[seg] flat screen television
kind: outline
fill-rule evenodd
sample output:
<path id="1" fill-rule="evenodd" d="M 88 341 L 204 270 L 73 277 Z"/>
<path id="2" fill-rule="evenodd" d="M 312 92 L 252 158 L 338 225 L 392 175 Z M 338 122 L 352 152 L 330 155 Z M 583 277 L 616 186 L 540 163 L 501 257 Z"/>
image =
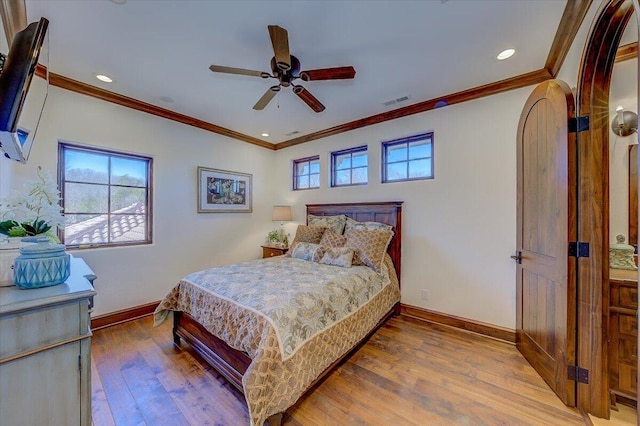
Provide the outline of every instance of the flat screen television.
<path id="1" fill-rule="evenodd" d="M 46 33 L 49 21 L 45 18 L 41 18 L 38 22 L 31 23 L 26 28 L 15 35 L 0 74 L 0 147 L 4 153 L 5 157 L 25 164 L 29 156 L 37 128 L 44 106 L 48 90 L 48 62 L 44 68 L 46 74 L 44 87 L 30 92 L 31 85 L 42 50 L 48 50 Z M 48 61 L 48 51 L 44 56 Z M 23 118 L 28 118 L 27 123 Z"/>

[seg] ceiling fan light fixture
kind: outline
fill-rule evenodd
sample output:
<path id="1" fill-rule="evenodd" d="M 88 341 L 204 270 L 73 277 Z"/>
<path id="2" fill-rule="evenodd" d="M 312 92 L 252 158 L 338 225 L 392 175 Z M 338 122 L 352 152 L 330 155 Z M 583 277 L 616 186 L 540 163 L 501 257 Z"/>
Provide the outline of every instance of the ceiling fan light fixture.
<path id="1" fill-rule="evenodd" d="M 515 54 L 515 49 L 509 48 L 510 49 L 506 49 L 499 53 L 496 58 L 499 60 L 504 60 L 509 58 Z"/>
<path id="2" fill-rule="evenodd" d="M 283 62 L 277 62 L 277 67 L 281 70 L 286 72 L 287 71 L 291 69 L 291 65 Z"/>
<path id="3" fill-rule="evenodd" d="M 97 74 L 96 77 L 99 80 L 103 82 L 110 83 L 113 81 L 111 78 L 103 74 Z"/>

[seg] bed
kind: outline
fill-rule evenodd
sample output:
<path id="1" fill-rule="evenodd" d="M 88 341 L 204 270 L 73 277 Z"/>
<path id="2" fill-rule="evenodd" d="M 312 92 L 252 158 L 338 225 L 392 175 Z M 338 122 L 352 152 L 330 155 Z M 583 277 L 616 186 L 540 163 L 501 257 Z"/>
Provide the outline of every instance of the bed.
<path id="1" fill-rule="evenodd" d="M 155 311 L 156 324 L 166 319 L 169 312 L 173 312 L 173 338 L 177 346 L 183 338 L 215 369 L 245 395 L 252 425 L 262 425 L 266 419 L 271 426 L 281 423 L 282 413 L 372 334 L 391 316 L 399 312 L 401 259 L 402 215 L 402 202 L 374 202 L 369 203 L 307 204 L 307 215 L 322 216 L 344 215 L 359 222 L 377 222 L 389 225 L 393 228 L 394 234 L 388 246 L 382 271 L 376 273 L 366 266 L 347 268 L 323 265 L 307 265 L 311 262 L 282 257 L 240 263 L 187 275 L 163 300 Z M 298 320 L 287 318 L 290 308 L 279 306 L 268 315 L 262 314 L 249 303 L 252 290 L 246 290 L 237 302 L 226 294 L 242 281 L 250 282 L 255 279 L 260 291 L 263 282 L 281 292 L 283 300 L 305 303 L 305 297 L 285 296 L 288 290 L 288 280 L 279 278 L 291 274 L 304 287 L 305 280 L 332 280 L 326 291 L 331 299 L 343 290 L 336 290 L 334 281 L 340 283 L 347 270 L 359 284 L 359 291 L 368 296 L 354 309 L 356 302 L 345 303 L 345 315 L 334 322 L 318 313 L 319 318 L 313 321 L 305 317 L 297 327 L 291 326 L 289 332 L 283 330 L 281 322 L 285 325 Z M 316 323 L 326 323 L 326 329 L 314 329 Z M 323 306 L 323 302 L 314 301 L 311 306 Z"/>

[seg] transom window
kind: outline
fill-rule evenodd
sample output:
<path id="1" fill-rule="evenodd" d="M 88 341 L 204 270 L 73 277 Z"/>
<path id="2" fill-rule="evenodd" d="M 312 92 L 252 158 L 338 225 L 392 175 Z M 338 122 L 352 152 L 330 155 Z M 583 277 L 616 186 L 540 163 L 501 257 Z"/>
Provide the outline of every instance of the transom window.
<path id="1" fill-rule="evenodd" d="M 367 146 L 352 148 L 331 153 L 331 187 L 354 185 L 362 185 L 368 183 L 368 157 Z"/>
<path id="2" fill-rule="evenodd" d="M 434 178 L 433 167 L 433 132 L 422 134 L 395 140 L 382 143 L 382 183 L 391 182 L 430 179 Z"/>
<path id="3" fill-rule="evenodd" d="M 293 189 L 296 190 L 319 188 L 320 174 L 319 156 L 315 156 L 294 160 L 293 165 Z"/>
<path id="4" fill-rule="evenodd" d="M 152 159 L 147 157 L 61 143 L 59 147 L 59 179 L 62 196 L 62 203 L 66 224 L 60 239 L 69 247 L 82 248 L 86 247 L 147 244 L 152 242 L 151 235 L 151 193 Z"/>

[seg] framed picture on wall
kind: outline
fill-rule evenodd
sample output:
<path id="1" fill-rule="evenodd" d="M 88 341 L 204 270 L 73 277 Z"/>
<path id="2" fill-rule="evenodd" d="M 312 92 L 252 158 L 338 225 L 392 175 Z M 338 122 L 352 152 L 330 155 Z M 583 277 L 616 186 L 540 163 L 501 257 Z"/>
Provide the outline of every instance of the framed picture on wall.
<path id="1" fill-rule="evenodd" d="M 198 191 L 198 213 L 248 213 L 252 212 L 252 175 L 250 174 L 214 169 L 203 167 L 197 167 Z"/>

